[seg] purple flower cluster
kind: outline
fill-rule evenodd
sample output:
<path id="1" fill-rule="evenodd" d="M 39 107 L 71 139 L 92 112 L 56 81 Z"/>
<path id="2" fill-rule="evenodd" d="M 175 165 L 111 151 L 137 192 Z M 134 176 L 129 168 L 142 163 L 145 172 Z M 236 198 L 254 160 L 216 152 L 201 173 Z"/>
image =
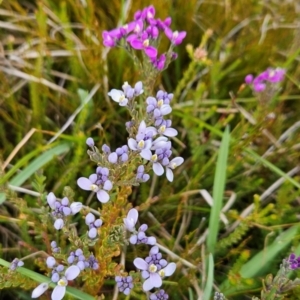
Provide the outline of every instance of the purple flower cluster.
<path id="1" fill-rule="evenodd" d="M 52 210 L 52 215 L 55 219 L 54 226 L 56 230 L 60 230 L 64 226 L 66 218 L 67 217 L 71 215 L 74 215 L 80 211 L 82 207 L 82 203 L 78 202 L 73 202 L 70 206 L 69 198 L 65 197 L 61 200 L 57 199 L 55 195 L 52 192 L 47 195 L 47 200 L 48 204 Z"/>
<path id="2" fill-rule="evenodd" d="M 16 270 L 18 267 L 22 267 L 24 264 L 25 263 L 17 258 L 15 258 L 11 263 L 9 269 L 12 271 Z"/>
<path id="3" fill-rule="evenodd" d="M 257 76 L 254 78 L 253 74 L 248 74 L 245 78 L 245 83 L 249 85 L 252 85 L 253 90 L 258 93 L 264 91 L 267 87 L 267 85 L 272 85 L 281 82 L 284 78 L 285 74 L 285 70 L 281 68 L 275 68 L 277 69 L 269 68 L 268 69 L 261 73 Z"/>
<path id="4" fill-rule="evenodd" d="M 112 188 L 112 182 L 108 179 L 109 175 L 109 169 L 105 167 L 97 167 L 96 172 L 96 173 L 89 176 L 89 178 L 81 177 L 77 180 L 77 183 L 80 188 L 84 190 L 94 191 L 97 195 L 98 200 L 103 203 L 105 203 L 109 201 L 110 197 L 107 191 L 110 191 Z"/>
<path id="5" fill-rule="evenodd" d="M 92 213 L 88 213 L 85 218 L 85 223 L 89 226 L 88 237 L 92 239 L 96 238 L 98 234 L 97 229 L 101 227 L 103 222 L 102 221 L 101 219 L 96 219 L 94 215 Z"/>
<path id="6" fill-rule="evenodd" d="M 294 253 L 292 253 L 287 260 L 287 261 L 289 264 L 290 269 L 295 270 L 295 269 L 299 269 L 300 267 L 300 256 L 297 257 Z"/>
<path id="7" fill-rule="evenodd" d="M 145 232 L 148 228 L 147 224 L 142 224 L 137 231 L 135 227 L 136 224 L 138 219 L 138 211 L 134 208 L 128 211 L 127 217 L 123 219 L 124 224 L 126 229 L 132 233 L 132 234 L 129 240 L 131 244 L 144 244 L 153 245 L 157 242 L 156 241 L 155 237 L 147 237 L 145 233 Z"/>
<path id="8" fill-rule="evenodd" d="M 46 261 L 48 268 L 52 269 L 51 281 L 57 284 L 52 293 L 51 298 L 56 300 L 60 300 L 64 297 L 68 283 L 69 280 L 73 280 L 80 274 L 80 270 L 78 266 L 74 265 L 70 266 L 65 271 L 65 266 L 61 265 L 56 262 L 55 258 L 50 256 Z M 42 283 L 34 289 L 31 296 L 33 298 L 37 298 L 41 296 L 49 287 L 49 283 Z"/>
<path id="9" fill-rule="evenodd" d="M 108 160 L 109 162 L 114 164 L 119 163 L 123 163 L 127 161 L 128 161 L 129 156 L 128 155 L 128 147 L 127 145 L 123 145 L 122 147 L 117 148 L 115 152 L 111 152 L 108 156 Z"/>
<path id="10" fill-rule="evenodd" d="M 113 47 L 117 45 L 122 45 L 122 41 L 124 42 L 126 48 L 143 51 L 143 52 L 149 59 L 154 67 L 159 70 L 164 69 L 168 54 L 170 59 L 176 59 L 177 54 L 172 51 L 173 47 L 181 44 L 186 35 L 186 31 L 179 32 L 170 30 L 171 20 L 170 16 L 163 21 L 155 18 L 155 7 L 150 6 L 138 11 L 134 15 L 134 20 L 123 26 L 109 31 L 104 31 L 102 34 L 104 47 Z M 157 46 L 161 33 L 164 33 L 171 43 L 170 50 L 166 53 L 164 53 L 159 56 Z"/>
<path id="11" fill-rule="evenodd" d="M 67 259 L 68 263 L 74 265 L 76 265 L 81 271 L 87 268 L 91 268 L 95 270 L 99 268 L 99 266 L 98 262 L 94 256 L 95 255 L 90 255 L 90 256 L 87 260 L 83 253 L 83 252 L 80 248 L 75 251 L 76 252 L 73 251 L 70 253 L 68 258 Z"/>
<path id="12" fill-rule="evenodd" d="M 169 299 L 169 297 L 167 293 L 162 289 L 161 289 L 155 293 L 150 295 L 149 299 L 152 300 L 165 300 Z"/>
<path id="13" fill-rule="evenodd" d="M 163 259 L 161 254 L 157 246 L 154 246 L 150 249 L 149 256 L 144 259 L 140 258 L 136 258 L 133 263 L 136 267 L 142 271 L 141 276 L 145 280 L 143 284 L 143 290 L 148 291 L 153 288 L 157 288 L 161 287 L 162 283 L 162 278 L 166 276 L 171 276 L 174 272 L 176 268 L 176 263 L 169 263 L 164 259 Z"/>
<path id="14" fill-rule="evenodd" d="M 125 295 L 129 295 L 130 292 L 134 285 L 133 284 L 133 278 L 130 276 L 123 277 L 121 276 L 116 276 L 115 279 L 116 282 L 119 290 L 125 294 Z"/>

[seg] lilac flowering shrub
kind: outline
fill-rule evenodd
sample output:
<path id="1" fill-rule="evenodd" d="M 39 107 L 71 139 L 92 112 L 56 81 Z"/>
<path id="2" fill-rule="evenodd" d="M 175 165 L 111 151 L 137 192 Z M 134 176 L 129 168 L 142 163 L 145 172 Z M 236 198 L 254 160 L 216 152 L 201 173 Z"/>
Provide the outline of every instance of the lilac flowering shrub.
<path id="1" fill-rule="evenodd" d="M 93 174 L 83 174 L 77 180 L 77 185 L 80 189 L 90 192 L 97 200 L 98 208 L 94 209 L 74 200 L 74 193 L 66 189 L 63 197 L 59 198 L 51 191 L 46 197 L 47 207 L 43 209 L 42 221 L 47 229 L 65 237 L 67 244 L 61 244 L 62 240 L 53 238 L 49 245 L 49 253 L 45 253 L 45 261 L 39 263 L 49 276 L 32 290 L 31 298 L 39 298 L 52 286 L 51 299 L 59 300 L 64 298 L 70 284 L 81 287 L 91 295 L 99 294 L 106 278 L 115 278 L 116 290 L 128 296 L 134 288 L 148 295 L 151 290 L 151 299 L 168 299 L 168 294 L 161 288 L 164 278 L 172 275 L 176 269 L 176 263 L 167 261 L 159 249 L 156 238 L 148 233 L 148 224 L 139 224 L 139 208 L 134 208 L 128 199 L 131 191 L 131 187 L 146 183 L 153 176 L 161 176 L 165 174 L 168 181 L 172 182 L 177 168 L 185 162 L 183 158 L 173 154 L 172 139 L 179 133 L 172 125 L 171 115 L 173 94 L 160 89 L 153 93 L 156 76 L 178 55 L 172 50 L 182 42 L 186 35 L 184 31 L 178 32 L 171 29 L 171 18 L 161 20 L 155 17 L 155 10 L 153 5 L 135 13 L 133 21 L 119 28 L 103 32 L 103 44 L 108 47 L 121 46 L 129 52 L 141 73 L 141 80 L 132 86 L 126 81 L 119 90 L 117 86 L 107 93 L 111 100 L 127 109 L 130 119 L 124 125 L 128 133 L 127 141 L 115 149 L 105 144 L 98 146 L 92 137 L 87 138 L 88 154 L 91 160 L 96 164 Z M 117 264 L 114 260 L 124 246 L 135 248 L 136 257 L 132 261 L 133 267 L 127 271 L 123 264 Z M 159 53 L 159 42 L 163 36 L 170 41 L 168 52 Z M 10 265 L 11 272 L 24 265 L 23 261 L 16 259 Z M 146 248 L 150 249 L 147 257 L 143 254 Z M 79 219 L 79 225 L 73 222 Z"/>

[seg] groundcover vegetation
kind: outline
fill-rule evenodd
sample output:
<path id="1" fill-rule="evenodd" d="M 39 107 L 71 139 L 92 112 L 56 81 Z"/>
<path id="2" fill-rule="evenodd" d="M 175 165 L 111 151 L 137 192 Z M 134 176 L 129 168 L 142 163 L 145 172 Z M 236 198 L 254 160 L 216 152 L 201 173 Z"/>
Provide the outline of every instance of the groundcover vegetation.
<path id="1" fill-rule="evenodd" d="M 257 0 L 178 1 L 54 0 L 28 1 L 3 0 L 0 7 L 0 33 L 1 37 L 0 82 L 0 164 L 0 299 L 7 299 L 204 299 L 300 299 L 300 262 L 299 189 L 300 107 L 299 103 L 300 7 L 297 1 Z"/>

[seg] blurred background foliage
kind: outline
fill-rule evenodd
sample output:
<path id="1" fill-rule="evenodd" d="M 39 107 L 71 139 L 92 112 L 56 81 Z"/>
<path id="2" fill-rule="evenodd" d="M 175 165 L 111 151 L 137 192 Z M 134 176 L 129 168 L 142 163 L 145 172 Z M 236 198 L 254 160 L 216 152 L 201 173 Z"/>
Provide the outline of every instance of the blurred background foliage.
<path id="1" fill-rule="evenodd" d="M 172 16 L 172 28 L 187 31 L 187 37 L 178 49 L 178 58 L 157 80 L 156 87 L 176 94 L 173 100 L 173 123 L 180 133 L 173 141 L 174 151 L 185 158 L 185 163 L 175 171 L 175 181 L 170 185 L 163 176 L 134 189 L 130 199 L 133 206 L 140 206 L 143 210 L 142 218 L 150 225 L 150 229 L 160 243 L 196 266 L 196 270 L 179 263 L 175 274 L 164 286 L 172 299 L 196 299 L 205 284 L 205 244 L 201 241 L 208 226 L 210 207 L 200 189 L 212 194 L 217 154 L 224 129 L 229 124 L 231 135 L 224 199 L 225 205 L 229 200 L 231 204 L 224 213 L 229 223 L 221 226 L 214 259 L 215 264 L 214 283 L 230 299 L 247 299 L 260 293 L 262 277 L 271 272 L 275 273 L 282 259 L 292 251 L 298 251 L 300 233 L 298 226 L 273 256 L 268 256 L 267 247 L 275 244 L 282 233 L 299 223 L 299 147 L 300 143 L 299 100 L 300 5 L 297 1 L 281 0 L 202 0 L 120 1 L 86 0 L 42 1 L 4 0 L 0 7 L 1 56 L 0 61 L 0 158 L 2 162 L 0 219 L 1 257 L 10 260 L 27 255 L 39 249 L 48 250 L 42 238 L 43 230 L 35 228 L 34 224 L 39 220 L 33 210 L 42 205 L 44 200 L 25 193 L 11 192 L 21 187 L 33 191 L 44 183 L 33 185 L 34 173 L 43 168 L 45 191 L 61 195 L 66 184 L 74 189 L 77 200 L 97 208 L 98 202 L 89 198 L 76 186 L 76 178 L 92 173 L 95 167 L 86 154 L 85 138 L 92 136 L 100 147 L 104 143 L 109 144 L 113 149 L 128 142 L 124 123 L 130 119 L 127 112 L 108 99 L 107 92 L 112 88 L 120 89 L 124 81 L 134 84 L 139 78 L 139 72 L 123 49 L 107 49 L 102 46 L 102 31 L 111 29 L 131 19 L 135 11 L 151 4 L 155 5 L 157 17 Z M 279 93 L 271 99 L 259 100 L 243 82 L 247 73 L 257 74 L 269 67 L 286 67 L 287 75 Z M 251 279 L 243 275 L 243 267 L 258 253 L 264 253 L 264 264 L 252 265 L 255 270 Z M 1 292 L 1 299 L 16 298 L 29 299 L 25 292 L 10 289 Z M 112 289 L 112 281 L 108 281 L 101 291 L 109 300 Z M 254 203 L 254 209 L 246 216 L 241 215 L 242 211 Z M 129 263 L 134 254 L 128 253 L 128 267 L 133 266 Z M 288 299 L 297 299 L 297 293 L 291 293 Z M 142 299 L 142 295 L 134 294 L 131 299 Z M 287 174 L 293 180 L 281 180 Z"/>

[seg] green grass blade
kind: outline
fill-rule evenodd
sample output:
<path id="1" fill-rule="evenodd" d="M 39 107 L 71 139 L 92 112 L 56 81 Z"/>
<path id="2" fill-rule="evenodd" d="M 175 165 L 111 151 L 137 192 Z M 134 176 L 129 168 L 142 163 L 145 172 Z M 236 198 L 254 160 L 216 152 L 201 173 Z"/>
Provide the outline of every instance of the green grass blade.
<path id="1" fill-rule="evenodd" d="M 46 282 L 46 283 L 50 282 L 50 278 L 30 270 L 23 267 L 20 267 L 16 269 L 16 271 L 22 274 L 39 283 L 41 283 Z M 67 286 L 66 293 L 73 297 L 77 299 L 86 300 L 93 300 L 96 299 L 92 296 L 83 292 L 72 287 Z M 9 267 L 10 263 L 0 258 L 0 265 L 7 267 Z M 50 287 L 53 287 L 57 286 L 53 283 L 49 283 Z"/>
<path id="2" fill-rule="evenodd" d="M 219 151 L 217 163 L 214 180 L 213 193 L 213 197 L 214 201 L 211 209 L 209 221 L 209 232 L 207 240 L 207 249 L 209 253 L 214 253 L 218 235 L 220 214 L 222 207 L 226 178 L 227 161 L 230 142 L 230 137 L 229 128 L 227 127 L 223 135 L 221 146 Z"/>
<path id="3" fill-rule="evenodd" d="M 256 276 L 260 272 L 262 268 L 270 262 L 286 247 L 291 243 L 294 237 L 297 233 L 300 225 L 297 225 L 292 227 L 280 234 L 272 244 L 261 251 L 257 254 L 248 262 L 241 268 L 240 273 L 243 278 L 252 278 Z"/>
<path id="4" fill-rule="evenodd" d="M 264 268 L 271 264 L 275 257 L 282 251 L 292 242 L 294 237 L 298 234 L 299 229 L 299 225 L 297 225 L 292 227 L 280 234 L 272 244 L 264 249 L 258 253 L 251 259 L 247 263 L 243 265 L 239 273 L 241 277 L 246 278 L 254 278 L 258 276 L 263 276 L 262 271 L 264 274 Z M 226 289 L 230 284 L 227 280 L 221 284 L 221 289 L 223 286 L 223 293 L 228 296 L 234 294 L 239 290 L 239 286 L 232 286 L 228 289 Z M 297 251 L 300 251 L 299 249 L 297 247 Z"/>
<path id="5" fill-rule="evenodd" d="M 53 156 L 56 156 L 66 152 L 70 149 L 70 144 L 68 143 L 62 143 L 48 150 L 35 159 L 25 168 L 17 175 L 10 181 L 10 184 L 15 186 L 19 186 L 23 184 L 27 179 L 46 164 L 53 159 Z"/>
<path id="6" fill-rule="evenodd" d="M 209 300 L 211 295 L 213 286 L 214 272 L 214 261 L 213 256 L 210 252 L 208 260 L 208 272 L 206 286 L 205 285 L 203 300 Z"/>

